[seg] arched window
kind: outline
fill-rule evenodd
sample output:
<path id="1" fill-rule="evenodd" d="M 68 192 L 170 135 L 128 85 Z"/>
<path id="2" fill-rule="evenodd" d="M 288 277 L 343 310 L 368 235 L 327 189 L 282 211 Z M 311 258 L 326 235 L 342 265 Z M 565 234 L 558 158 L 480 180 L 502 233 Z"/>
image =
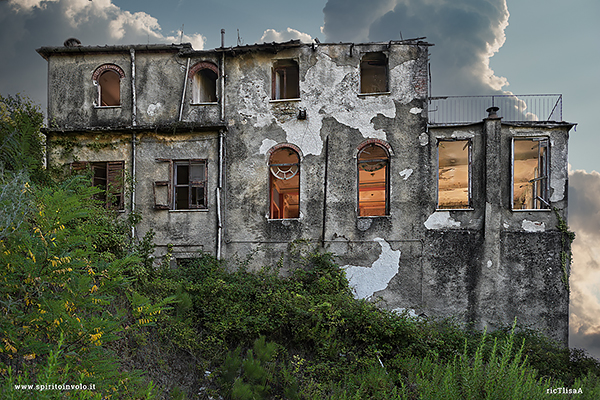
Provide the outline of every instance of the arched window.
<path id="1" fill-rule="evenodd" d="M 389 180 L 389 155 L 387 149 L 383 146 L 377 143 L 369 143 L 359 150 L 357 159 L 358 181 L 358 208 L 359 216 L 382 216 L 388 214 Z"/>
<path id="2" fill-rule="evenodd" d="M 97 106 L 101 107 L 116 106 L 120 106 L 121 103 L 120 98 L 120 81 L 125 75 L 122 69 L 116 65 L 112 64 L 104 64 L 96 69 L 93 75 L 93 82 L 98 88 Z"/>
<path id="3" fill-rule="evenodd" d="M 216 65 L 210 62 L 203 61 L 196 64 L 190 69 L 189 78 L 192 79 L 192 104 L 217 102 L 217 89 L 218 69 Z"/>
<path id="4" fill-rule="evenodd" d="M 360 92 L 364 94 L 367 93 L 380 93 L 388 91 L 388 64 L 386 55 L 382 53 L 377 52 L 373 53 L 368 53 L 363 56 L 360 63 L 361 73 L 361 84 Z"/>
<path id="5" fill-rule="evenodd" d="M 270 201 L 269 214 L 271 219 L 276 219 L 299 218 L 299 210 L 300 160 L 298 152 L 292 148 L 287 146 L 275 149 L 271 154 L 269 160 L 269 193 Z"/>

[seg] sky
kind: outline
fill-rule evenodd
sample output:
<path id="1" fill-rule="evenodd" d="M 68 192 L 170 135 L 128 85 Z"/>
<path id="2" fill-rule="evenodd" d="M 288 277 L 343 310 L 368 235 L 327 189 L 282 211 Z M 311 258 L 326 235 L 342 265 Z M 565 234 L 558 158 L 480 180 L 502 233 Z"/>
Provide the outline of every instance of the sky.
<path id="1" fill-rule="evenodd" d="M 323 42 L 353 42 L 384 41 L 423 37 L 436 46 L 431 47 L 432 95 L 484 95 L 510 92 L 516 94 L 563 94 L 563 120 L 578 124 L 571 132 L 569 147 L 570 177 L 569 186 L 569 224 L 577 236 L 573 246 L 573 260 L 571 276 L 570 344 L 600 358 L 600 172 L 600 159 L 597 155 L 600 143 L 593 118 L 600 109 L 600 75 L 597 70 L 600 63 L 600 25 L 596 21 L 600 15 L 600 0 L 306 0 L 299 2 L 264 0 L 181 0 L 170 2 L 161 0 L 0 0 L 0 93 L 4 95 L 19 93 L 27 95 L 46 109 L 47 64 L 34 50 L 43 46 L 60 46 L 67 38 L 76 37 L 85 45 L 164 43 L 190 42 L 196 50 L 220 47 L 220 29 L 226 29 L 226 46 L 298 39 L 309 42 L 316 38 Z"/>

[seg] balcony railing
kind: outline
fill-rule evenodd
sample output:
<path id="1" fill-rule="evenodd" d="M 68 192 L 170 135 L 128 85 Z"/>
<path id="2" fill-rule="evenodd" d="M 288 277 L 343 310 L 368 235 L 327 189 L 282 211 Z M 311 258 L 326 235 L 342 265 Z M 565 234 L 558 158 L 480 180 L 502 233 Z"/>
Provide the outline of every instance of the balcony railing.
<path id="1" fill-rule="evenodd" d="M 549 121 L 562 122 L 562 94 L 549 94 L 545 95 L 499 95 L 477 96 L 453 96 L 429 97 L 429 125 L 453 125 L 479 122 L 488 116 L 486 109 L 494 106 L 499 108 L 498 115 L 506 122 Z"/>

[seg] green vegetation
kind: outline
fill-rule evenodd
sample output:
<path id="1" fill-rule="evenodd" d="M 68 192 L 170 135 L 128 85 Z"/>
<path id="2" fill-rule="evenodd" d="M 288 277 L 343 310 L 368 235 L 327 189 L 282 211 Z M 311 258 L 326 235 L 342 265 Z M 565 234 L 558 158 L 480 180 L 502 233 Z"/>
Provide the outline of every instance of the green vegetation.
<path id="1" fill-rule="evenodd" d="M 382 310 L 372 303 L 354 299 L 344 274 L 331 255 L 305 244 L 291 244 L 286 265 L 266 266 L 257 272 L 248 270 L 248 260 L 222 262 L 206 254 L 172 269 L 167 260 L 153 260 L 153 231 L 136 244 L 127 237 L 137 217 L 127 219 L 93 201 L 95 190 L 86 176 L 57 177 L 46 171 L 37 169 L 35 160 L 16 167 L 3 161 L 0 174 L 0 399 L 194 399 L 436 399 L 547 399 L 547 389 L 582 389 L 582 394 L 552 394 L 552 398 L 600 399 L 600 363 L 579 350 L 564 349 L 537 333 L 513 326 L 494 332 L 479 332 L 449 320 L 419 319 Z M 52 385 L 87 385 L 87 390 L 52 390 Z M 15 385 L 47 385 L 48 390 L 15 389 Z M 40 119 L 29 118 L 31 132 L 39 132 Z M 2 160 L 11 160 L 10 154 L 2 154 Z M 290 271 L 284 278 L 279 269 Z"/>

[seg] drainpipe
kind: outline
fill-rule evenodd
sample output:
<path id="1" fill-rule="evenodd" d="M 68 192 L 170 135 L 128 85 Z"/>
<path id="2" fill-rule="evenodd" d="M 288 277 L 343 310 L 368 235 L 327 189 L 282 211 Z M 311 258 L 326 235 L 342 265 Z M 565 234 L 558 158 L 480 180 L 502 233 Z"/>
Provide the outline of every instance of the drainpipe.
<path id="1" fill-rule="evenodd" d="M 223 176 L 224 154 L 224 129 L 219 130 L 219 152 L 218 156 L 219 158 L 218 162 L 219 166 L 218 185 L 216 192 L 217 216 L 217 259 L 221 260 L 222 252 L 222 242 L 224 226 L 223 213 L 221 201 L 221 195 L 223 187 Z M 221 66 L 220 70 L 221 74 L 221 120 L 224 124 L 225 118 L 225 53 L 222 51 Z M 221 48 L 224 49 L 225 30 L 221 28 Z"/>
<path id="2" fill-rule="evenodd" d="M 180 122 L 182 121 L 182 117 L 185 100 L 186 91 L 187 87 L 188 76 L 190 63 L 190 59 L 188 56 L 187 61 L 186 69 L 184 77 L 184 83 L 182 97 L 180 106 L 179 117 L 178 121 Z"/>
<path id="3" fill-rule="evenodd" d="M 322 248 L 325 248 L 326 232 L 326 220 L 327 198 L 327 194 L 328 172 L 329 146 L 329 136 L 327 136 L 325 140 L 325 157 L 324 180 L 323 205 L 322 228 Z"/>
<path id="4" fill-rule="evenodd" d="M 136 89 L 135 70 L 136 72 L 135 59 L 135 51 L 132 47 L 130 50 L 131 64 L 131 75 L 132 97 L 132 128 L 132 137 L 131 141 L 132 145 L 132 165 L 131 169 L 132 179 L 131 202 L 131 211 L 132 215 L 135 211 L 135 197 L 136 199 L 135 190 L 136 164 L 136 137 L 135 128 L 137 125 L 137 110 Z M 135 225 L 132 225 L 131 230 L 131 238 L 134 240 L 136 233 Z"/>

